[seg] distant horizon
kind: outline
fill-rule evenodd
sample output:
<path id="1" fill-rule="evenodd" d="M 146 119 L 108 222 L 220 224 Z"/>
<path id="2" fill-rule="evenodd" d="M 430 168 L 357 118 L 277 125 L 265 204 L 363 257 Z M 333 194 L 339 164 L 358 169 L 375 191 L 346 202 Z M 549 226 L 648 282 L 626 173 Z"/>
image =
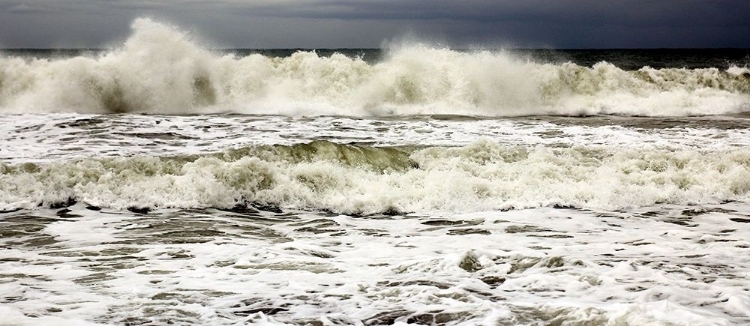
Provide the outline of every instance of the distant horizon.
<path id="1" fill-rule="evenodd" d="M 0 7 L 0 49 L 109 48 L 120 41 L 128 38 L 139 19 L 149 19 L 189 33 L 209 48 L 234 49 L 312 49 L 379 48 L 385 42 L 414 40 L 456 48 L 593 49 L 657 49 L 750 48 L 750 1 L 742 0 L 701 1 L 697 0 L 664 0 L 655 2 L 626 0 L 563 0 L 551 2 L 543 0 L 513 1 L 470 0 L 459 2 L 444 0 L 364 0 L 360 1 L 324 0 L 255 1 L 250 3 L 231 0 L 210 1 L 196 0 L 188 3 L 172 0 L 155 2 L 142 0 L 90 1 L 6 0 Z"/>
<path id="2" fill-rule="evenodd" d="M 736 48 L 704 48 L 700 49 L 680 48 L 624 49 L 561 49 L 539 48 L 451 48 L 418 44 L 387 48 L 282 48 L 264 49 L 242 48 L 222 48 L 208 49 L 189 43 L 191 56 L 200 50 L 215 57 L 230 56 L 238 58 L 254 55 L 260 55 L 270 58 L 287 58 L 299 53 L 306 54 L 314 53 L 316 57 L 325 58 L 340 54 L 353 59 L 357 58 L 371 64 L 385 62 L 396 56 L 417 52 L 417 57 L 425 54 L 428 58 L 436 52 L 452 52 L 470 56 L 488 54 L 514 60 L 530 60 L 534 62 L 558 64 L 569 62 L 588 67 L 592 67 L 598 63 L 605 62 L 627 70 L 635 70 L 648 66 L 652 68 L 714 68 L 747 67 L 750 63 L 750 49 Z M 98 48 L 0 49 L 0 57 L 11 57 L 62 60 L 79 56 L 94 58 L 127 55 L 146 49 L 157 52 L 172 50 L 168 45 L 161 49 L 159 45 L 138 43 L 138 48 L 132 49 L 127 46 L 108 48 Z"/>
<path id="3" fill-rule="evenodd" d="M 646 47 L 642 48 L 557 48 L 537 47 L 489 47 L 485 48 L 479 47 L 452 47 L 434 46 L 434 48 L 442 48 L 459 51 L 505 50 L 541 50 L 564 51 L 603 51 L 618 50 L 639 51 L 662 50 L 750 50 L 750 47 L 656 47 L 650 48 Z M 262 48 L 240 47 L 233 48 L 228 47 L 224 48 L 203 48 L 208 51 L 221 50 L 269 51 L 280 50 L 300 50 L 305 51 L 326 50 L 390 50 L 386 47 L 299 47 L 277 48 Z M 98 51 L 115 50 L 119 47 L 51 47 L 47 48 L 39 47 L 30 47 L 26 48 L 20 47 L 16 47 L 4 48 L 0 47 L 0 51 L 35 51 L 60 50 L 65 51 L 85 50 Z"/>

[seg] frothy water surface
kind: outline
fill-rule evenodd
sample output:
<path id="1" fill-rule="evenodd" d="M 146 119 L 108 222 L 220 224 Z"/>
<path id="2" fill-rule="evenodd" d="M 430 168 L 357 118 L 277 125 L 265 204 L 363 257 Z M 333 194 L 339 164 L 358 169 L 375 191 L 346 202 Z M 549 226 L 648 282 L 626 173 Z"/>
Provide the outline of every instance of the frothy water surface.
<path id="1" fill-rule="evenodd" d="M 354 118 L 350 117 L 77 115 L 79 114 L 6 116 L 1 176 L 0 287 L 4 324 L 195 324 L 226 325 L 248 323 L 316 325 L 445 324 L 537 325 L 542 324 L 601 325 L 735 325 L 750 322 L 747 272 L 750 170 L 745 117 L 718 117 L 669 119 L 620 117 L 482 119 L 463 117 Z"/>
<path id="2" fill-rule="evenodd" d="M 742 113 L 749 111 L 750 77 L 746 58 L 727 67 L 689 68 L 682 66 L 651 68 L 646 61 L 636 70 L 626 70 L 604 61 L 587 66 L 569 62 L 535 60 L 507 51 L 458 51 L 419 44 L 395 47 L 387 51 L 381 60 L 372 62 L 338 53 L 323 57 L 314 51 L 299 51 L 285 57 L 266 56 L 261 54 L 240 55 L 217 53 L 196 45 L 189 35 L 175 28 L 147 19 L 137 19 L 133 24 L 133 34 L 122 46 L 100 55 L 82 55 L 71 58 L 44 58 L 12 55 L 0 58 L 0 112 L 21 113 L 71 112 L 84 113 L 110 113 L 197 114 L 224 112 L 255 114 L 371 116 L 442 114 L 482 116 L 569 115 L 688 116 Z"/>
<path id="3" fill-rule="evenodd" d="M 589 63 L 531 59 L 504 51 L 459 51 L 416 45 L 385 50 L 377 60 L 342 54 L 301 51 L 286 55 L 236 54 L 205 50 L 176 28 L 141 18 L 134 23 L 133 35 L 118 49 L 57 57 L 11 54 L 0 57 L 0 233 L 0 325 L 8 325 L 562 325 L 750 325 L 750 254 L 750 177 L 748 71 L 741 61 L 720 66 L 684 65 L 686 57 L 652 68 L 644 61 L 631 67 L 600 61 Z"/>
<path id="4" fill-rule="evenodd" d="M 246 323 L 330 325 L 407 323 L 521 325 L 558 324 L 585 325 L 736 325 L 750 323 L 747 279 L 748 213 L 746 205 L 648 207 L 625 212 L 603 212 L 545 208 L 531 210 L 433 216 L 414 215 L 357 217 L 289 211 L 280 214 L 266 211 L 166 210 L 144 214 L 127 214 L 119 211 L 86 209 L 77 204 L 69 209 L 9 213 L 2 216 L 2 307 L 5 324 L 93 323 L 100 324 L 229 324 Z"/>

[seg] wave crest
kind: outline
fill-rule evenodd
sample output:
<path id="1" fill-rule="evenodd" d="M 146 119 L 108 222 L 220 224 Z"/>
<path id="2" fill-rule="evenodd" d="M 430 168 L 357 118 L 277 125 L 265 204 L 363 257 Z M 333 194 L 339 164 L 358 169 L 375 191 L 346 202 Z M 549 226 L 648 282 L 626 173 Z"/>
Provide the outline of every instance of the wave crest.
<path id="1" fill-rule="evenodd" d="M 554 205 L 609 210 L 653 205 L 659 203 L 688 204 L 708 204 L 734 200 L 747 201 L 750 195 L 750 151 L 742 149 L 708 153 L 692 150 L 616 150 L 600 148 L 573 148 L 509 147 L 489 141 L 480 141 L 464 147 L 433 147 L 418 149 L 358 146 L 319 141 L 307 144 L 247 147 L 204 156 L 110 158 L 89 158 L 57 163 L 0 165 L 0 209 L 48 207 L 67 202 L 81 201 L 97 206 L 121 209 L 129 207 L 170 208 L 230 208 L 247 202 L 293 209 L 316 210 L 350 214 L 372 214 L 394 212 L 473 211 L 537 207 Z"/>
<path id="2" fill-rule="evenodd" d="M 417 44 L 391 49 L 384 60 L 374 64 L 339 54 L 324 58 L 313 52 L 301 51 L 282 59 L 255 54 L 243 57 L 216 54 L 199 46 L 185 33 L 174 27 L 140 17 L 132 23 L 133 34 L 122 46 L 99 57 L 27 60 L 10 57 L 0 58 L 0 111 L 7 113 L 52 112 L 115 113 L 129 112 L 181 114 L 228 112 L 248 114 L 337 115 L 359 116 L 368 115 L 457 114 L 483 116 L 613 114 L 619 115 L 670 116 L 723 114 L 750 111 L 750 70 L 734 66 L 725 71 L 717 69 L 654 69 L 646 67 L 636 71 L 626 71 L 603 61 L 589 68 L 570 63 L 560 64 L 542 64 L 520 59 L 504 52 L 479 51 L 467 53 Z"/>

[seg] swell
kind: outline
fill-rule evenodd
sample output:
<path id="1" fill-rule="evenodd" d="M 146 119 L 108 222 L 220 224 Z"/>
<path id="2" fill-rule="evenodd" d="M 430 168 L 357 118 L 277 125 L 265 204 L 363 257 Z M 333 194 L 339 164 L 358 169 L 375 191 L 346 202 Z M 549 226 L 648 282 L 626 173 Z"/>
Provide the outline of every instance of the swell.
<path id="1" fill-rule="evenodd" d="M 0 209 L 55 207 L 81 202 L 94 206 L 121 209 L 137 207 L 143 209 L 166 208 L 233 208 L 246 205 L 333 212 L 356 215 L 413 212 L 463 212 L 555 206 L 613 210 L 666 203 L 687 205 L 749 200 L 750 191 L 750 151 L 741 149 L 713 152 L 690 150 L 624 150 L 593 148 L 510 147 L 487 141 L 480 141 L 464 147 L 384 148 L 337 144 L 320 141 L 306 144 L 247 147 L 208 155 L 171 157 L 91 158 L 45 164 L 0 165 Z"/>
<path id="2" fill-rule="evenodd" d="M 128 112 L 178 114 L 229 112 L 248 114 L 321 115 L 340 115 L 355 116 L 378 115 L 451 114 L 482 116 L 553 115 L 588 115 L 603 114 L 653 116 L 711 115 L 750 111 L 750 70 L 742 67 L 694 69 L 654 69 L 647 67 L 628 72 L 603 61 L 589 68 L 573 64 L 542 64 L 518 58 L 504 52 L 479 51 L 466 53 L 420 45 L 405 46 L 389 50 L 382 61 L 373 63 L 339 54 L 323 57 L 314 52 L 298 52 L 282 59 L 255 54 L 242 56 L 215 54 L 195 44 L 188 35 L 173 27 L 146 19 L 137 19 L 133 24 L 133 34 L 122 46 L 98 57 L 82 56 L 65 59 L 25 59 L 14 57 L 0 57 L 0 112 L 11 113 L 49 112 L 112 113 Z"/>

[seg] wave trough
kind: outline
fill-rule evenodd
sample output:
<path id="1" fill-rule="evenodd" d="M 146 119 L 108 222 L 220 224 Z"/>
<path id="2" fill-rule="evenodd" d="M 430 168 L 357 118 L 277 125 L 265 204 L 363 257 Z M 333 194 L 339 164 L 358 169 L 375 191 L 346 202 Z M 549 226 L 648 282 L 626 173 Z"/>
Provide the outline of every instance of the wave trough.
<path id="1" fill-rule="evenodd" d="M 187 34 L 172 26 L 141 18 L 133 22 L 133 34 L 122 46 L 98 57 L 83 56 L 59 59 L 27 59 L 15 57 L 0 57 L 0 113 L 45 113 L 50 112 L 192 114 L 227 112 L 246 114 L 379 116 L 387 115 L 454 114 L 481 116 L 560 115 L 589 115 L 684 116 L 740 113 L 750 110 L 750 69 L 734 66 L 728 69 L 654 69 L 647 67 L 628 72 L 604 61 L 589 68 L 572 63 L 543 64 L 521 59 L 504 52 L 478 51 L 466 53 L 423 45 L 405 46 L 391 49 L 381 62 L 373 63 L 339 54 L 323 57 L 314 52 L 301 51 L 283 59 L 255 54 L 242 57 L 216 54 L 197 45 Z"/>

